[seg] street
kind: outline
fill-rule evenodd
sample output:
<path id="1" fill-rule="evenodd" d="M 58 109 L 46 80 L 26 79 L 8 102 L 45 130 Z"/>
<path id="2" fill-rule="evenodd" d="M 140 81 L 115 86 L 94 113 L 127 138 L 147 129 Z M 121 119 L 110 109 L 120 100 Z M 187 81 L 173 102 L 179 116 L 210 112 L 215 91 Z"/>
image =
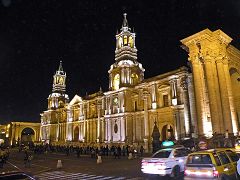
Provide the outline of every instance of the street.
<path id="1" fill-rule="evenodd" d="M 88 155 L 83 155 L 78 158 L 75 153 L 68 156 L 65 154 L 57 153 L 37 154 L 33 154 L 33 159 L 31 163 L 30 167 L 24 167 L 24 152 L 20 152 L 16 149 L 12 149 L 10 154 L 10 158 L 0 171 L 3 172 L 17 170 L 26 172 L 32 175 L 38 179 L 155 179 L 160 177 L 151 177 L 143 175 L 140 168 L 141 164 L 141 158 L 134 159 L 128 160 L 126 156 L 119 159 L 116 159 L 112 156 L 105 157 L 107 156 L 102 157 L 102 164 L 97 164 L 96 158 L 92 158 Z M 58 160 L 61 160 L 62 168 L 57 169 L 57 164 Z M 163 177 L 160 179 L 167 179 L 166 177 L 164 178 Z"/>

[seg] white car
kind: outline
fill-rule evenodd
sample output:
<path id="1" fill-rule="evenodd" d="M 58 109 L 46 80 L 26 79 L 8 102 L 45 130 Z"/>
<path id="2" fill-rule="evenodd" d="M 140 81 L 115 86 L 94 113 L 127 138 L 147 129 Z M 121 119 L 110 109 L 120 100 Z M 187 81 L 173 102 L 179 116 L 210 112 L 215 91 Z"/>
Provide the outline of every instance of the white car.
<path id="1" fill-rule="evenodd" d="M 238 177 L 240 177 L 240 157 L 239 160 L 237 162 L 237 169 Z"/>
<path id="2" fill-rule="evenodd" d="M 154 155 L 150 158 L 144 158 L 142 159 L 141 170 L 144 174 L 152 174 L 164 176 L 166 175 L 170 175 L 170 177 L 178 177 L 182 171 L 183 173 L 184 171 L 184 166 L 187 159 L 188 154 L 192 152 L 188 149 L 184 147 L 177 147 L 175 148 L 170 148 L 162 149 L 153 154 Z"/>

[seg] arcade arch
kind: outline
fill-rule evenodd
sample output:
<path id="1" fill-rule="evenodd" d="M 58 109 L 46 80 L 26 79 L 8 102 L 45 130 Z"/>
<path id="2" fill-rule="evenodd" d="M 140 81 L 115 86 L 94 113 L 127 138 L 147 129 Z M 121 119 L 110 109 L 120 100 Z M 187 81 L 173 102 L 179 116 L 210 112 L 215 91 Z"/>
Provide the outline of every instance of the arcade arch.
<path id="1" fill-rule="evenodd" d="M 240 86 L 240 74 L 236 67 L 231 67 L 229 71 L 231 80 L 232 88 L 232 93 L 234 101 L 234 103 L 236 110 L 238 118 L 239 123 L 240 121 L 240 96 L 239 92 Z"/>
<path id="2" fill-rule="evenodd" d="M 173 127 L 169 124 L 167 124 L 163 126 L 161 130 L 161 139 L 162 141 L 172 139 L 174 139 L 174 134 Z"/>
<path id="3" fill-rule="evenodd" d="M 33 129 L 29 127 L 24 128 L 21 132 L 21 142 L 25 144 L 26 143 L 32 143 L 35 139 L 35 133 Z"/>

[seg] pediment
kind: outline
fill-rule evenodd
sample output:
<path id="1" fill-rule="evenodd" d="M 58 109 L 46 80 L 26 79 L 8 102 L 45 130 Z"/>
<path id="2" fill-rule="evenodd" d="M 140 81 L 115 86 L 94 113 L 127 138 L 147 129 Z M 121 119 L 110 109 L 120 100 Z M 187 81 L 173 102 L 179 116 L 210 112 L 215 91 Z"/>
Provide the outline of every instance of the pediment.
<path id="1" fill-rule="evenodd" d="M 161 89 L 165 89 L 170 87 L 170 85 L 168 84 L 161 84 L 163 85 L 159 85 L 158 87 L 159 91 Z"/>
<path id="2" fill-rule="evenodd" d="M 69 105 L 71 105 L 71 106 L 80 102 L 82 102 L 82 98 L 80 96 L 76 95 L 75 95 L 73 99 L 70 101 Z"/>

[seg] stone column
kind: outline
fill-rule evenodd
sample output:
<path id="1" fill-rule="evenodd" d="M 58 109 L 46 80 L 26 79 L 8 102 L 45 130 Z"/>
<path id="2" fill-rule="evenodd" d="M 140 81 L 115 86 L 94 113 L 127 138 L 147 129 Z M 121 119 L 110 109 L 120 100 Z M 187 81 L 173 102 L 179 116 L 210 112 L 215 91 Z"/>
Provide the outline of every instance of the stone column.
<path id="1" fill-rule="evenodd" d="M 188 78 L 188 89 L 189 99 L 190 113 L 191 121 L 191 125 L 190 129 L 192 134 L 192 137 L 197 137 L 196 131 L 197 125 L 197 120 L 196 105 L 195 100 L 194 89 L 192 79 L 192 75 L 189 75 Z"/>
<path id="2" fill-rule="evenodd" d="M 97 127 L 97 142 L 100 142 L 101 136 L 100 131 L 101 133 L 101 126 L 100 122 L 101 112 L 101 102 L 99 99 L 98 101 L 97 104 L 98 102 L 97 107 L 98 114 Z"/>
<path id="3" fill-rule="evenodd" d="M 121 110 L 120 112 L 125 112 L 125 99 L 124 92 L 120 94 L 122 95 L 120 96 L 121 98 L 120 100 L 121 104 L 121 108 L 120 106 Z"/>
<path id="4" fill-rule="evenodd" d="M 218 85 L 215 81 L 215 73 L 214 75 L 215 64 L 211 57 L 210 56 L 206 56 L 205 58 L 204 56 L 204 64 L 206 76 L 206 79 L 208 88 L 209 100 L 211 116 L 211 120 L 212 124 L 213 132 L 221 133 L 223 130 L 223 124 L 220 124 L 223 122 L 221 118 L 221 107 L 219 107 L 219 105 L 217 95 L 218 95 L 216 86 Z"/>
<path id="5" fill-rule="evenodd" d="M 109 74 L 109 89 L 112 89 L 112 74 Z"/>
<path id="6" fill-rule="evenodd" d="M 125 117 L 122 117 L 121 120 L 121 141 L 124 142 L 126 138 L 126 134 L 125 131 L 126 133 L 125 121 Z"/>
<path id="7" fill-rule="evenodd" d="M 112 141 L 112 129 L 111 120 L 109 119 L 107 119 L 107 123 L 108 127 L 107 126 L 108 130 L 108 140 L 109 142 Z"/>
<path id="8" fill-rule="evenodd" d="M 90 140 L 90 124 L 89 120 L 86 120 L 86 142 L 89 142 Z"/>
<path id="9" fill-rule="evenodd" d="M 136 116 L 133 116 L 133 114 L 131 114 L 132 116 L 132 130 L 133 134 L 132 139 L 133 137 L 133 143 L 137 142 L 136 141 Z"/>
<path id="10" fill-rule="evenodd" d="M 231 116 L 232 121 L 233 131 L 235 134 L 238 133 L 238 123 L 236 111 L 234 104 L 233 96 L 232 91 L 231 81 L 230 77 L 228 61 L 227 57 L 225 57 L 223 61 L 223 66 L 226 83 L 228 94 L 229 103 Z"/>
<path id="11" fill-rule="evenodd" d="M 217 57 L 216 60 L 217 70 L 219 82 L 220 90 L 221 99 L 223 112 L 224 126 L 225 127 L 224 131 L 228 130 L 228 132 L 232 133 L 233 131 L 231 118 L 230 107 L 229 101 L 228 90 L 226 87 L 227 84 L 224 71 L 223 61 L 222 57 Z"/>
<path id="12" fill-rule="evenodd" d="M 186 76 L 181 79 L 181 83 L 180 87 L 181 86 L 183 90 L 183 94 L 184 108 L 184 117 L 185 131 L 186 137 L 190 137 L 191 135 L 191 122 L 190 109 L 189 105 L 188 88 L 188 77 Z"/>
<path id="13" fill-rule="evenodd" d="M 145 152 L 149 152 L 149 142 L 148 144 L 149 138 L 149 128 L 148 113 L 148 100 L 149 94 L 146 90 L 144 93 L 143 91 L 144 107 L 144 146 Z"/>
<path id="14" fill-rule="evenodd" d="M 126 75 L 127 73 L 126 83 L 129 83 L 130 81 L 130 76 L 131 78 L 130 72 L 130 68 L 126 68 L 126 73 L 127 71 Z"/>
<path id="15" fill-rule="evenodd" d="M 42 136 L 43 132 L 42 134 L 43 128 L 42 124 L 41 123 L 40 127 L 39 131 L 40 129 L 39 136 L 39 141 L 41 142 L 43 138 L 43 134 Z M 15 137 L 15 131 L 14 133 L 14 139 Z"/>
<path id="16" fill-rule="evenodd" d="M 185 125 L 181 124 L 180 111 L 179 109 L 176 109 L 175 113 L 176 123 L 176 127 L 178 140 L 181 140 L 183 137 L 183 132 L 182 131 L 183 127 L 181 127 Z"/>
<path id="17" fill-rule="evenodd" d="M 104 142 L 104 136 L 105 138 L 104 134 L 104 130 L 103 132 L 104 126 L 102 119 L 100 119 L 100 128 L 101 126 L 100 130 L 101 138 L 100 137 L 100 142 Z"/>
<path id="18" fill-rule="evenodd" d="M 204 116 L 203 107 L 204 109 L 202 101 L 203 99 L 203 91 L 202 93 L 203 87 L 202 88 L 203 75 L 201 69 L 202 68 L 201 64 L 198 59 L 197 55 L 192 57 L 190 56 L 189 60 L 191 61 L 193 73 L 194 85 L 194 89 L 196 97 L 196 101 L 197 119 L 197 124 L 198 130 L 197 134 L 199 135 L 203 135 L 204 134 L 203 127 L 203 120 Z"/>
<path id="19" fill-rule="evenodd" d="M 88 118 L 86 116 L 87 112 L 86 114 L 86 109 L 84 109 L 84 114 L 83 127 L 83 141 L 86 142 L 87 142 L 86 131 L 86 120 L 87 122 L 86 118 Z"/>
<path id="20" fill-rule="evenodd" d="M 66 127 L 66 139 L 69 140 L 69 128 L 70 116 L 69 109 L 67 109 L 66 112 L 67 119 L 65 120 L 67 121 L 66 124 L 67 122 Z"/>
<path id="21" fill-rule="evenodd" d="M 106 119 L 104 118 L 103 122 L 104 124 L 104 133 L 105 137 L 104 135 L 104 141 L 108 141 L 108 128 Z"/>
<path id="22" fill-rule="evenodd" d="M 121 69 L 120 80 L 120 84 L 124 84 L 126 82 L 125 78 L 126 80 L 125 73 L 125 69 L 123 68 Z"/>
<path id="23" fill-rule="evenodd" d="M 171 105 L 175 106 L 176 104 L 177 106 L 177 85 L 176 87 L 177 80 L 176 79 L 172 79 L 168 82 L 170 83 L 171 91 L 171 97 L 172 101 L 171 99 Z"/>

